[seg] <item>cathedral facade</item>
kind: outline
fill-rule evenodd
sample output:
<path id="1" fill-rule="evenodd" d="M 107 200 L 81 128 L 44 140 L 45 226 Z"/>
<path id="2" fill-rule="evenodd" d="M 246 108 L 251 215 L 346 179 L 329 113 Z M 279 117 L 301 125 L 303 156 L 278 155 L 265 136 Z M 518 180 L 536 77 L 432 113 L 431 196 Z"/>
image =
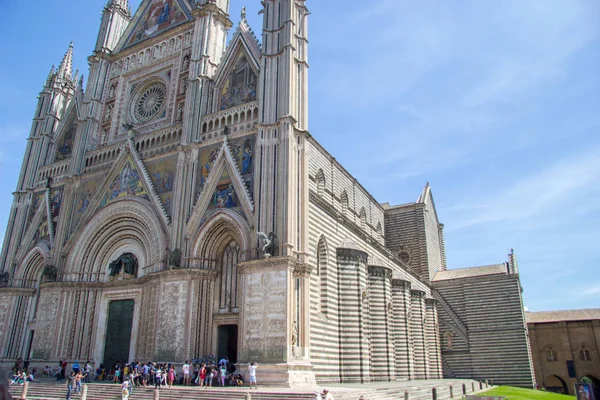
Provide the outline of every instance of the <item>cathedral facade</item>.
<path id="1" fill-rule="evenodd" d="M 182 362 L 211 355 L 223 356 L 240 365 L 254 361 L 261 365 L 261 382 L 294 386 L 325 382 L 367 382 L 477 375 L 473 362 L 459 371 L 452 363 L 461 354 L 482 353 L 469 345 L 474 329 L 464 321 L 477 312 L 460 315 L 444 297 L 444 291 L 463 277 L 447 276 L 443 228 L 438 219 L 429 185 L 416 202 L 396 207 L 378 203 L 308 132 L 308 11 L 305 0 L 264 0 L 262 40 L 256 38 L 243 13 L 236 28 L 229 18 L 229 0 L 144 0 L 133 16 L 126 0 L 109 0 L 105 7 L 85 89 L 81 78 L 72 72 L 72 45 L 58 68 L 51 70 L 38 102 L 0 259 L 0 360 L 7 363 L 21 357 L 34 365 L 46 365 L 63 360 L 89 360 L 109 366 L 118 361 Z M 532 376 L 520 291 L 516 290 L 509 301 L 515 305 L 509 326 L 524 352 L 517 373 Z M 503 279 L 519 290 L 517 270 L 509 260 L 499 279 Z M 451 288 L 448 297 L 463 311 L 469 308 L 453 297 Z M 462 353 L 447 347 L 449 339 Z M 236 30 L 227 45 L 229 30 Z M 480 322 L 491 314 L 482 312 Z"/>

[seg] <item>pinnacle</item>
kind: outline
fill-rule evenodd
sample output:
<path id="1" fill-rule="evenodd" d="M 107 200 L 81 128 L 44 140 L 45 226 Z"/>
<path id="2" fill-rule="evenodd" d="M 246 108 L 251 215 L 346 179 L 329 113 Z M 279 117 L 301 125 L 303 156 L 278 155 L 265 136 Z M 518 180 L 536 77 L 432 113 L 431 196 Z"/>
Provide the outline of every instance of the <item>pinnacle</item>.
<path id="1" fill-rule="evenodd" d="M 59 76 L 66 78 L 71 79 L 73 74 L 73 42 L 71 42 L 67 51 L 61 63 L 57 72 Z"/>

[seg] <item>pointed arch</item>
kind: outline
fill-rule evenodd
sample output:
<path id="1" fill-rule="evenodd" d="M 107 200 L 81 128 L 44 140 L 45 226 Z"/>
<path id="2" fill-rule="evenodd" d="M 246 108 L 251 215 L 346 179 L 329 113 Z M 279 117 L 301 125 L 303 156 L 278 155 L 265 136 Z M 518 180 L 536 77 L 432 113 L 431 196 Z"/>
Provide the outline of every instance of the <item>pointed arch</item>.
<path id="1" fill-rule="evenodd" d="M 360 228 L 364 231 L 366 230 L 367 226 L 367 217 L 366 212 L 364 207 L 362 207 L 359 214 L 360 220 Z"/>
<path id="2" fill-rule="evenodd" d="M 50 257 L 50 250 L 47 244 L 43 242 L 38 242 L 27 254 L 24 258 L 15 274 L 14 278 L 24 282 L 30 282 L 37 281 L 36 286 L 41 282 L 39 280 L 43 271 L 44 267 L 48 262 Z"/>
<path id="3" fill-rule="evenodd" d="M 322 235 L 318 239 L 316 256 L 317 260 L 317 273 L 319 288 L 319 301 L 321 312 L 326 315 L 329 313 L 330 303 L 332 297 L 331 292 L 331 286 L 335 285 L 335 282 L 333 278 L 333 270 L 329 269 L 328 256 L 329 254 L 326 236 Z"/>
<path id="4" fill-rule="evenodd" d="M 349 206 L 348 194 L 347 194 L 346 190 L 344 190 L 341 195 L 340 198 L 341 205 L 342 215 L 347 216 L 348 216 Z"/>
<path id="5" fill-rule="evenodd" d="M 246 259 L 251 244 L 250 230 L 245 221 L 236 213 L 229 210 L 224 210 L 218 212 L 207 221 L 193 242 L 193 254 L 192 261 L 195 268 L 212 269 L 219 272 L 215 288 L 215 299 L 214 312 L 223 313 L 238 312 L 240 305 L 240 275 L 236 265 Z"/>
<path id="6" fill-rule="evenodd" d="M 324 173 L 322 169 L 319 169 L 316 175 L 317 189 L 317 194 L 322 197 L 325 193 L 326 181 Z"/>
<path id="7" fill-rule="evenodd" d="M 592 361 L 591 353 L 590 352 L 588 348 L 585 344 L 582 344 L 579 349 L 579 360 L 582 361 Z"/>

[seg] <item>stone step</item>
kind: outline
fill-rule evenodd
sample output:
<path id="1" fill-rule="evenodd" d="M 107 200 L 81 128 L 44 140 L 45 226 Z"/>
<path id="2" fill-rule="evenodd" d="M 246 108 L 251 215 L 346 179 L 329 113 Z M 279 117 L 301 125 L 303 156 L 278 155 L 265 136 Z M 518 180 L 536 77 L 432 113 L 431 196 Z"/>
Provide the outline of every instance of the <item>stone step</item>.
<path id="1" fill-rule="evenodd" d="M 314 400 L 314 389 L 261 388 L 257 389 L 230 387 L 214 387 L 207 389 L 195 387 L 174 386 L 170 388 L 164 387 L 159 390 L 159 399 L 167 400 L 245 400 L 246 393 L 250 393 L 252 400 Z M 432 400 L 432 385 L 422 382 L 413 385 L 410 380 L 399 387 L 397 383 L 390 383 L 390 387 L 369 388 L 369 384 L 355 389 L 347 386 L 329 387 L 336 400 L 357 400 L 362 396 L 367 400 L 403 400 L 406 390 L 409 394 L 409 400 Z M 64 383 L 57 384 L 52 380 L 30 383 L 27 400 L 60 400 L 66 398 L 66 388 Z M 456 399 L 462 398 L 462 384 L 466 383 L 467 394 L 473 393 L 472 386 L 476 392 L 481 388 L 479 382 L 462 380 L 460 381 L 446 380 L 442 383 L 436 382 L 437 400 Z M 90 383 L 88 387 L 88 400 L 121 400 L 120 385 L 109 383 Z M 130 397 L 129 400 L 154 400 L 154 387 L 136 387 Z M 19 400 L 23 386 L 10 386 L 10 394 Z M 81 400 L 81 394 L 72 395 L 73 400 Z M 450 398 L 450 384 L 453 388 L 453 396 Z"/>

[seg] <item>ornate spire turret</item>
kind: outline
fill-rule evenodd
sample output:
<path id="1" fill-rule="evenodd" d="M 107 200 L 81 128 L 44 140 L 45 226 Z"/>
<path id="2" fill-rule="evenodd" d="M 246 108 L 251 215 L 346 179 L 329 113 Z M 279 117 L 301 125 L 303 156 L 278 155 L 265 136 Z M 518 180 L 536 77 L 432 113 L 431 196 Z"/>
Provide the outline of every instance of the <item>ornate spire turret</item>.
<path id="1" fill-rule="evenodd" d="M 64 78 L 71 80 L 73 75 L 73 46 L 74 48 L 73 42 L 71 42 L 67 51 L 60 65 L 57 73 L 59 77 Z"/>
<path id="2" fill-rule="evenodd" d="M 106 53 L 110 53 L 115 50 L 116 46 L 124 32 L 127 28 L 132 18 L 128 0 L 108 0 L 107 4 L 103 10 L 101 24 L 95 49 L 96 53 L 104 52 Z"/>

